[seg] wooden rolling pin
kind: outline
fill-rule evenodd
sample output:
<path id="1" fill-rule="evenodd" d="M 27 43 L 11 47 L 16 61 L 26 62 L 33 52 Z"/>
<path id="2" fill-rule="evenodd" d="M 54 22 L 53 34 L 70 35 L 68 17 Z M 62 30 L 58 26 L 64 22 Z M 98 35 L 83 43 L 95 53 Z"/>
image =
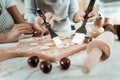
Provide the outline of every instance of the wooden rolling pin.
<path id="1" fill-rule="evenodd" d="M 114 40 L 114 34 L 111 32 L 107 31 L 105 32 L 98 36 L 98 37 L 88 44 L 87 49 L 88 57 L 86 58 L 84 64 L 83 62 L 82 71 L 85 73 L 89 73 L 95 66 L 99 61 L 103 61 L 107 59 L 110 55 L 112 48 L 112 47 Z"/>

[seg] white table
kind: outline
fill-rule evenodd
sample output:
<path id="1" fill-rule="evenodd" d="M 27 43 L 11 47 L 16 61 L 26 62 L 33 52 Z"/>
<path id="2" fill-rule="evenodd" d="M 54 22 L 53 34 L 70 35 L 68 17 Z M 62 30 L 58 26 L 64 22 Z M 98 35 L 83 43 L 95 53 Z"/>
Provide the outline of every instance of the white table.
<path id="1" fill-rule="evenodd" d="M 11 59 L 0 62 L 0 80 L 119 80 L 120 78 L 120 53 L 119 55 L 120 49 L 119 50 L 120 44 L 120 42 L 116 41 L 115 42 L 113 47 L 113 51 L 110 57 L 107 61 L 99 63 L 89 74 L 85 74 L 81 72 L 81 66 L 84 60 L 87 55 L 85 51 L 81 52 L 77 54 L 75 54 L 69 57 L 71 61 L 71 65 L 72 64 L 68 70 L 64 71 L 60 69 L 59 63 L 52 63 L 53 67 L 52 71 L 48 74 L 46 74 L 42 73 L 38 66 L 37 68 L 31 68 L 27 63 L 27 61 L 28 57 L 16 58 Z M 14 46 L 14 43 L 11 43 L 9 45 Z M 8 45 L 9 44 L 2 44 L 3 45 Z"/>
<path id="2" fill-rule="evenodd" d="M 23 57 L 10 59 L 0 62 L 0 80 L 120 80 L 120 49 L 120 42 L 116 41 L 115 42 L 113 46 L 113 51 L 110 57 L 107 61 L 99 63 L 89 74 L 86 74 L 82 73 L 81 68 L 81 64 L 82 66 L 83 62 L 87 55 L 86 51 L 83 51 L 73 55 L 69 57 L 71 61 L 71 65 L 69 69 L 65 71 L 61 70 L 59 64 L 59 62 L 55 63 L 52 63 L 53 67 L 51 72 L 49 74 L 45 74 L 39 69 L 39 65 L 37 68 L 31 68 L 27 63 L 27 61 L 28 57 Z M 0 49 L 3 48 L 3 49 L 5 48 L 12 47 L 17 45 L 17 42 L 14 43 L 0 44 Z"/>
<path id="3" fill-rule="evenodd" d="M 17 42 L 13 42 L 13 43 L 1 44 L 0 45 L 0 50 L 3 49 L 4 49 L 16 46 L 18 43 Z"/>

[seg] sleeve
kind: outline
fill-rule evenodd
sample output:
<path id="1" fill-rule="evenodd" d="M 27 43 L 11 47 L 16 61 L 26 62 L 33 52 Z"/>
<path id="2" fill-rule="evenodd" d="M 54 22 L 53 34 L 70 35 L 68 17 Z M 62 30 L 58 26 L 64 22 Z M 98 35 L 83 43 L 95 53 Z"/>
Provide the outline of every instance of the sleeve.
<path id="1" fill-rule="evenodd" d="M 18 3 L 14 0 L 6 0 L 6 4 L 5 2 L 6 6 L 6 8 L 8 8 L 17 4 Z"/>
<path id="2" fill-rule="evenodd" d="M 27 19 L 28 22 L 32 22 L 33 23 L 36 17 L 36 10 L 34 0 L 24 0 L 25 2 L 25 14 L 24 18 Z"/>
<path id="3" fill-rule="evenodd" d="M 78 0 L 70 0 L 69 9 L 68 14 L 71 21 L 73 21 L 73 18 L 75 14 L 79 9 Z"/>

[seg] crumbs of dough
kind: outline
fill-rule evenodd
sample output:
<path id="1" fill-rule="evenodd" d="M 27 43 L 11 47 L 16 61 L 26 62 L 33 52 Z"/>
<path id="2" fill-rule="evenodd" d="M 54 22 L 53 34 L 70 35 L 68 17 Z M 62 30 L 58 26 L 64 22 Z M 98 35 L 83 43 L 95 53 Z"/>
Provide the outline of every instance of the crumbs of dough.
<path id="1" fill-rule="evenodd" d="M 37 43 L 30 43 L 31 46 L 36 46 L 40 44 Z"/>
<path id="2" fill-rule="evenodd" d="M 51 47 L 55 45 L 54 43 L 47 43 L 43 45 L 48 46 L 50 46 Z"/>
<path id="3" fill-rule="evenodd" d="M 41 46 L 40 49 L 43 50 L 47 50 L 51 47 L 44 45 L 46 46 Z"/>

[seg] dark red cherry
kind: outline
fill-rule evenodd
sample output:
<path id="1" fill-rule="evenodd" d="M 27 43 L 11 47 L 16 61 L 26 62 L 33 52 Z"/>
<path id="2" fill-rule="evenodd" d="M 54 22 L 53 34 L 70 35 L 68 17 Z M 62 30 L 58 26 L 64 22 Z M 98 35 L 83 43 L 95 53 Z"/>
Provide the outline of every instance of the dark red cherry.
<path id="1" fill-rule="evenodd" d="M 87 43 L 91 42 L 92 41 L 92 37 L 87 37 L 86 35 L 84 42 Z"/>
<path id="2" fill-rule="evenodd" d="M 120 25 L 115 25 L 116 29 L 117 36 L 119 41 L 120 41 Z"/>
<path id="3" fill-rule="evenodd" d="M 32 67 L 37 67 L 37 66 L 39 63 L 39 57 L 35 56 L 33 56 L 28 59 L 28 64 Z"/>
<path id="4" fill-rule="evenodd" d="M 41 36 L 42 33 L 37 31 L 35 31 L 32 36 L 33 37 L 37 37 Z"/>
<path id="5" fill-rule="evenodd" d="M 46 61 L 42 61 L 40 64 L 40 69 L 43 71 L 41 72 L 48 73 L 52 70 L 52 64 L 50 62 Z"/>
<path id="6" fill-rule="evenodd" d="M 70 59 L 67 58 L 67 57 L 63 57 L 65 58 L 60 59 L 60 65 L 63 70 L 67 70 L 70 66 L 71 62 Z"/>

